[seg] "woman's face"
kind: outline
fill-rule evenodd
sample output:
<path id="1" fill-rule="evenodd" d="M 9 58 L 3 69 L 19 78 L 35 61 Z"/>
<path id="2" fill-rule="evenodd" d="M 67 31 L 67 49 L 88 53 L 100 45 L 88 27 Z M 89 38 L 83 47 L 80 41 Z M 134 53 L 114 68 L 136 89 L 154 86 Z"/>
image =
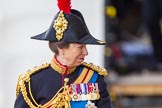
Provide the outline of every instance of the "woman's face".
<path id="1" fill-rule="evenodd" d="M 59 52 L 61 54 L 61 58 L 60 58 L 64 66 L 65 65 L 70 66 L 72 67 L 80 65 L 84 60 L 85 56 L 89 55 L 88 54 L 88 52 L 85 44 L 71 43 L 70 43 L 68 48 L 65 48 L 61 49 L 61 53 Z"/>

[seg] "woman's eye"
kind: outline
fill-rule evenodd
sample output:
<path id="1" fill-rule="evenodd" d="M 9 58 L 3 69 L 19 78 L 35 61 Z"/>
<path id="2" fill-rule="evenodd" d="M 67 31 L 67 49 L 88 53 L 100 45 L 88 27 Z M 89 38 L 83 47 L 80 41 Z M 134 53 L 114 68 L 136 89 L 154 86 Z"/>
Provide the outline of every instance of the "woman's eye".
<path id="1" fill-rule="evenodd" d="M 82 48 L 84 46 L 77 46 L 77 48 Z"/>

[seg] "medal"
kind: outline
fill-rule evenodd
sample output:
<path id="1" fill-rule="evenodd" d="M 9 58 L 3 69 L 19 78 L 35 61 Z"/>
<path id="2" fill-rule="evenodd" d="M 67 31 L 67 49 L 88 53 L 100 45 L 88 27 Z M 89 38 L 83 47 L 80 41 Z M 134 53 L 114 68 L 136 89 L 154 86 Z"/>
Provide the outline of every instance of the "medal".
<path id="1" fill-rule="evenodd" d="M 71 84 L 71 86 L 72 94 L 77 93 L 76 86 L 76 84 Z"/>
<path id="2" fill-rule="evenodd" d="M 76 84 L 76 86 L 77 94 L 81 94 L 82 92 L 80 85 L 81 84 Z"/>
<path id="3" fill-rule="evenodd" d="M 97 99 L 100 99 L 100 95 L 98 91 L 96 94 L 97 95 Z"/>
<path id="4" fill-rule="evenodd" d="M 91 93 L 90 96 L 91 96 L 90 100 L 96 100 L 97 98 L 97 94 L 95 93 Z"/>
<path id="5" fill-rule="evenodd" d="M 86 100 L 90 100 L 91 97 L 90 94 L 85 94 L 85 98 Z"/>
<path id="6" fill-rule="evenodd" d="M 95 83 L 95 91 L 99 92 L 98 85 L 98 83 Z"/>
<path id="7" fill-rule="evenodd" d="M 72 101 L 80 101 L 80 94 L 73 94 L 72 96 L 71 94 Z"/>
<path id="8" fill-rule="evenodd" d="M 80 83 L 80 87 L 83 95 L 85 92 L 85 87 L 83 83 L 81 85 Z"/>

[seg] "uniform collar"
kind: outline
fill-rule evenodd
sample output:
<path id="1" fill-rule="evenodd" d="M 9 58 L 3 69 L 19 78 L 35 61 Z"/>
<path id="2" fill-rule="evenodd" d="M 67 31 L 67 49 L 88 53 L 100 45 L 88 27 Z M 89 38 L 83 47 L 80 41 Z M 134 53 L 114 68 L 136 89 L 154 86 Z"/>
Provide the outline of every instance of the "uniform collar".
<path id="1" fill-rule="evenodd" d="M 51 67 L 57 72 L 61 74 L 69 74 L 73 72 L 76 68 L 77 67 L 73 67 L 71 68 L 67 66 L 61 64 L 57 59 L 56 55 L 55 54 L 51 62 Z"/>

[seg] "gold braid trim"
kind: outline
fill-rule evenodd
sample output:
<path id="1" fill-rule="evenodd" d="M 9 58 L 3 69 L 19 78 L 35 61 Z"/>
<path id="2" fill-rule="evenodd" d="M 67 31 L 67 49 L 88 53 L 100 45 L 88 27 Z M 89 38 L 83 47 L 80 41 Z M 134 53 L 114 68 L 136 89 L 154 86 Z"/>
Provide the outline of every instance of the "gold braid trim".
<path id="1" fill-rule="evenodd" d="M 98 72 L 99 75 L 107 76 L 108 74 L 108 73 L 105 68 L 97 66 L 91 63 L 87 63 L 85 62 L 81 65 L 83 65 L 90 68 L 95 71 Z"/>
<path id="2" fill-rule="evenodd" d="M 33 70 L 28 70 L 28 71 L 20 75 L 19 74 L 18 81 L 16 91 L 16 95 L 17 97 L 20 93 L 21 91 L 22 93 L 22 94 L 24 98 L 24 99 L 26 102 L 30 107 L 31 108 L 41 108 L 41 105 L 37 104 L 32 95 L 30 85 L 30 79 L 31 75 L 37 72 L 39 72 L 39 70 L 41 70 L 50 66 L 47 62 L 46 64 L 42 64 L 41 66 L 37 66 L 32 69 Z M 27 94 L 26 85 L 25 87 L 25 82 L 27 82 L 29 87 L 29 93 L 32 99 L 32 101 L 30 100 Z M 33 100 L 34 104 L 32 102 Z"/>
<path id="3" fill-rule="evenodd" d="M 71 98 L 69 92 L 70 88 L 68 84 L 67 86 L 67 82 L 69 81 L 69 78 L 65 78 L 64 81 L 64 86 L 60 88 L 61 89 L 57 91 L 57 92 L 52 99 L 41 107 L 42 108 L 50 108 L 48 107 L 53 108 L 62 108 L 64 105 L 64 108 L 71 108 L 70 104 Z"/>

